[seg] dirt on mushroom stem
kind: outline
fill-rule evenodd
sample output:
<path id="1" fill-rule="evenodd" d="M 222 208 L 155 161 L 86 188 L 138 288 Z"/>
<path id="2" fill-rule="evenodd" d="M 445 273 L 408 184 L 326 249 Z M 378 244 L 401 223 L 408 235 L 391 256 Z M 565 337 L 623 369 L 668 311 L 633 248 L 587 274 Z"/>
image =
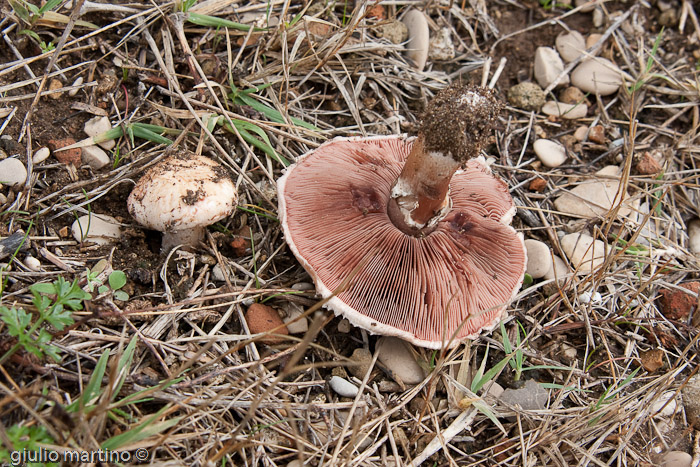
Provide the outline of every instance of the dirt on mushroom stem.
<path id="1" fill-rule="evenodd" d="M 418 135 L 401 173 L 393 186 L 387 210 L 389 217 L 396 227 L 406 234 L 419 237 L 429 234 L 450 211 L 451 205 L 449 194 L 450 181 L 455 172 L 470 159 L 478 156 L 481 149 L 486 142 L 502 105 L 495 97 L 493 91 L 486 88 L 453 84 L 438 93 L 428 105 L 422 116 L 417 131 Z"/>

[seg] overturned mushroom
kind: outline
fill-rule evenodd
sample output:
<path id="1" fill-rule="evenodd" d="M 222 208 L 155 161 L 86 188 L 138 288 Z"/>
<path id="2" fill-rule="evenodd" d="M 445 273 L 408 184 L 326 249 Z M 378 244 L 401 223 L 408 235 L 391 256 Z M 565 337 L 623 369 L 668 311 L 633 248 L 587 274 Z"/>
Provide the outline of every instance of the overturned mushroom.
<path id="1" fill-rule="evenodd" d="M 182 151 L 177 154 L 169 157 L 148 170 L 135 186 L 127 201 L 128 211 L 140 225 L 163 232 L 162 250 L 167 251 L 180 244 L 193 247 L 202 240 L 207 226 L 232 214 L 237 203 L 237 192 L 234 184 L 223 167 L 215 161 L 203 156 Z"/>
<path id="2" fill-rule="evenodd" d="M 488 137 L 500 106 L 489 90 L 473 87 L 452 86 L 437 94 L 422 116 L 417 137 L 336 138 L 299 159 L 278 182 L 280 217 L 290 249 L 315 281 L 318 292 L 325 298 L 332 297 L 326 305 L 352 323 L 373 333 L 397 336 L 424 347 L 437 348 L 474 336 L 483 328 L 493 328 L 521 284 L 526 264 L 526 254 L 522 238 L 509 224 L 515 212 L 513 201 L 504 182 L 494 177 L 479 154 Z M 350 286 L 334 297 L 333 293 L 352 274 Z"/>

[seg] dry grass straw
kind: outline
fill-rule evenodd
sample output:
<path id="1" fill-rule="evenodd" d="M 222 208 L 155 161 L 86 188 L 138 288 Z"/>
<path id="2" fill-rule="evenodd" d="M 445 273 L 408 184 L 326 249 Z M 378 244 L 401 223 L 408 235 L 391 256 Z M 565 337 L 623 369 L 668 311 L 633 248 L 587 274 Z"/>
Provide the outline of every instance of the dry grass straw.
<path id="1" fill-rule="evenodd" d="M 13 42 L 22 23 L 5 4 L 0 33 L 17 58 L 0 66 L 0 108 L 32 99 L 35 115 L 47 98 L 46 84 L 53 77 L 87 76 L 84 84 L 63 86 L 53 94 L 78 89 L 89 100 L 78 108 L 96 109 L 96 89 L 113 61 L 145 85 L 127 110 L 110 98 L 106 112 L 118 126 L 153 122 L 180 131 L 175 143 L 217 158 L 235 175 L 243 203 L 258 214 L 246 213 L 256 243 L 252 254 L 225 259 L 213 235 L 202 250 L 226 273 L 226 284 L 212 282 L 212 266 L 194 254 L 176 250 L 159 266 L 150 289 L 132 309 L 106 299 L 75 315 L 78 324 L 54 336 L 64 356 L 60 364 L 19 356 L 0 370 L 0 442 L 8 445 L 8 429 L 15 424 L 44 427 L 54 440 L 46 448 L 94 450 L 119 433 L 133 433 L 145 423 L 153 431 L 122 444 L 120 450 L 148 449 L 157 464 L 285 465 L 296 459 L 312 465 L 493 465 L 495 459 L 502 465 L 646 465 L 657 450 L 685 449 L 693 430 L 681 427 L 685 414 L 678 409 L 674 441 L 650 409 L 663 393 L 678 391 L 697 370 L 698 329 L 663 317 L 654 301 L 657 291 L 697 277 L 698 262 L 687 250 L 686 219 L 698 213 L 698 74 L 684 62 L 655 55 L 653 73 L 644 73 L 654 37 L 634 37 L 622 27 L 639 21 L 639 6 L 611 19 L 597 50 L 607 40 L 630 81 L 645 80 L 639 92 L 618 95 L 597 115 L 580 121 L 619 128 L 625 144 L 593 161 L 596 169 L 620 155 L 623 162 L 622 190 L 632 193 L 632 201 L 650 206 L 633 222 L 611 212 L 601 218 L 572 220 L 553 209 L 552 199 L 590 175 L 584 161 L 542 172 L 527 148 L 537 125 L 556 135 L 559 124 L 512 108 L 504 115 L 495 170 L 508 180 L 520 209 L 520 229 L 528 237 L 544 239 L 562 259 L 558 232 L 584 227 L 610 246 L 604 263 L 591 274 L 525 288 L 510 307 L 509 332 L 528 331 L 521 349 L 527 365 L 545 365 L 533 375 L 540 382 L 553 383 L 545 411 L 526 411 L 487 399 L 503 429 L 469 403 L 469 386 L 488 346 L 491 366 L 506 355 L 497 332 L 447 353 L 418 352 L 434 370 L 422 384 L 405 390 L 378 377 L 374 359 L 355 399 L 339 399 L 326 385 L 333 368 L 348 366 L 348 349 L 340 347 L 331 313 L 316 310 L 313 294 L 290 288 L 308 279 L 287 251 L 277 222 L 274 183 L 284 167 L 243 138 L 234 121 L 255 125 L 266 134 L 274 151 L 291 162 L 332 136 L 387 134 L 405 131 L 425 99 L 450 82 L 486 65 L 499 42 L 547 25 L 549 20 L 507 35 L 501 34 L 481 1 L 430 4 L 432 28 L 448 27 L 457 41 L 458 56 L 449 67 L 416 71 L 401 53 L 401 47 L 377 38 L 377 21 L 368 17 L 371 2 L 323 11 L 286 0 L 244 4 L 208 0 L 188 11 L 270 28 L 266 31 L 207 28 L 191 24 L 175 3 L 130 4 L 123 12 L 109 11 L 106 5 L 84 1 L 83 8 L 109 18 L 99 30 L 67 29 L 55 50 L 25 59 Z M 55 222 L 65 224 L 126 187 L 170 151 L 162 145 L 124 139 L 121 163 L 88 179 L 68 171 L 69 181 L 51 193 L 32 193 L 46 176 L 68 170 L 59 163 L 31 167 L 26 187 L 13 194 L 0 215 L 9 232 L 30 226 L 29 240 L 45 253 L 42 272 L 31 272 L 14 256 L 3 271 L 2 305 L 33 309 L 28 286 L 64 275 L 72 279 L 96 262 L 115 253 L 56 236 Z M 284 309 L 290 302 L 306 307 L 311 324 L 307 334 L 270 347 L 250 334 L 243 318 L 244 305 L 269 297 Z M 70 414 L 61 409 L 84 394 L 97 363 L 108 348 L 111 352 L 99 400 Z M 283 117 L 277 122 L 229 101 L 228 79 L 232 76 L 239 90 L 259 88 L 254 98 Z M 662 179 L 631 174 L 633 159 L 643 150 L 667 151 Z M 614 235 L 633 245 L 647 220 L 660 240 L 644 250 L 612 249 Z M 118 359 L 134 335 L 138 341 L 124 387 L 112 394 L 119 377 Z M 654 373 L 637 370 L 644 351 L 662 348 L 664 368 Z M 16 136 L 32 147 L 32 115 L 13 112 L 5 120 L 24 120 Z M 690 2 L 683 2 L 683 27 L 700 34 Z M 212 58 L 226 75 L 217 82 L 203 66 Z M 232 134 L 206 124 L 213 113 L 231 125 Z M 545 195 L 525 189 L 534 177 L 547 180 Z M 347 341 L 361 348 L 368 336 L 355 331 Z M 639 122 L 639 114 L 655 110 L 667 117 Z M 393 14 L 412 2 L 382 2 Z M 91 59 L 65 66 L 83 50 Z M 583 300 L 585 292 L 601 294 L 598 301 Z M 577 10 L 553 18 L 563 23 Z M 291 118 L 301 119 L 316 128 L 296 125 Z M 566 357 L 566 347 L 577 349 L 575 358 Z M 505 2 L 503 8 L 522 8 L 515 2 Z M 498 377 L 508 380 L 508 365 Z"/>

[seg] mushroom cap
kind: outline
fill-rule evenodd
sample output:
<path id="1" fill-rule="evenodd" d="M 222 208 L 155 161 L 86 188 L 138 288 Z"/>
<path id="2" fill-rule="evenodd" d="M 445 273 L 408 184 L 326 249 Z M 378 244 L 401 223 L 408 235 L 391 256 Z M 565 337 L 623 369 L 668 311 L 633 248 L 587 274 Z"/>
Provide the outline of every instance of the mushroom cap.
<path id="1" fill-rule="evenodd" d="M 174 232 L 207 226 L 229 215 L 234 211 L 237 200 L 237 192 L 234 184 L 223 167 L 212 159 L 185 151 L 181 152 L 165 159 L 148 170 L 134 187 L 127 201 L 128 210 L 138 223 L 150 229 L 166 232 Z"/>
<path id="2" fill-rule="evenodd" d="M 464 170 L 457 171 L 450 182 L 451 210 L 432 232 L 421 238 L 402 233 L 388 218 L 387 208 L 391 190 L 415 139 L 403 136 L 383 136 L 367 138 L 337 138 L 302 156 L 278 181 L 279 213 L 287 242 L 294 254 L 314 280 L 319 294 L 328 300 L 327 307 L 344 316 L 353 324 L 376 334 L 396 336 L 423 347 L 438 348 L 457 345 L 463 339 L 476 337 L 481 330 L 495 327 L 506 307 L 521 285 L 527 261 L 523 238 L 509 225 L 516 210 L 506 184 L 493 176 L 482 158 L 470 160 Z M 343 291 L 333 295 L 348 278 L 351 284 Z"/>

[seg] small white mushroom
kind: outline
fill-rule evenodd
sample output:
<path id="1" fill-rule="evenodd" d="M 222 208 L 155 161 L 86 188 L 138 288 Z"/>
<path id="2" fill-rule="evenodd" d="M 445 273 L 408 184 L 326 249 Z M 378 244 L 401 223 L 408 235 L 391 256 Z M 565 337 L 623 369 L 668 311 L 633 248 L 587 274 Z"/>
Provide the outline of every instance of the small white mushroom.
<path id="1" fill-rule="evenodd" d="M 194 246 L 203 239 L 206 227 L 232 214 L 237 203 L 237 192 L 234 184 L 223 167 L 215 161 L 203 156 L 183 151 L 177 154 L 169 157 L 147 171 L 132 190 L 127 202 L 128 210 L 137 222 L 147 228 L 163 232 L 162 251 L 167 251 L 179 244 Z"/>

